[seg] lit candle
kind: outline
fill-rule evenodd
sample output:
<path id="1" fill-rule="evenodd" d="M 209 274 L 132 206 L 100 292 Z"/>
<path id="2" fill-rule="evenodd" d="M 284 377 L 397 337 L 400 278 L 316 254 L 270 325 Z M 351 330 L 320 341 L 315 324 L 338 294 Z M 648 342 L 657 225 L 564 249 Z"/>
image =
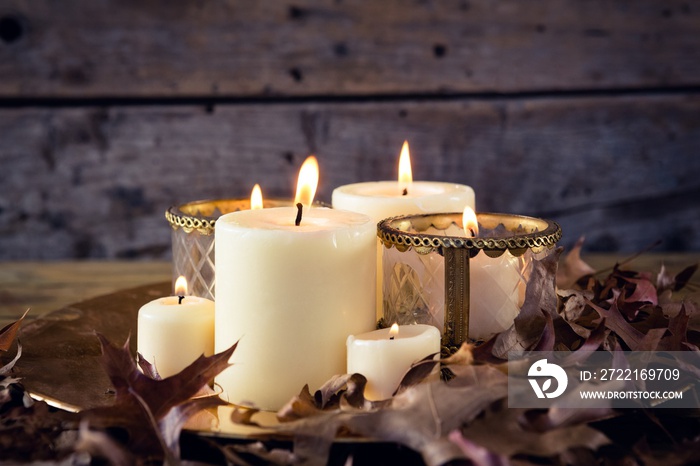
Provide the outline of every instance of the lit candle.
<path id="1" fill-rule="evenodd" d="M 251 192 L 250 207 L 251 210 L 257 210 L 262 209 L 264 205 L 262 193 L 261 188 L 259 184 L 255 184 Z"/>
<path id="2" fill-rule="evenodd" d="M 401 381 L 403 376 L 413 363 L 421 360 L 431 354 L 440 352 L 440 331 L 433 326 L 420 324 L 401 326 L 395 324 L 391 327 L 347 337 L 347 373 L 360 373 L 366 377 L 368 381 L 365 390 L 365 397 L 371 400 L 379 400 L 391 397 Z"/>
<path id="3" fill-rule="evenodd" d="M 154 365 L 162 378 L 176 374 L 193 362 L 201 355 L 209 356 L 213 354 L 214 346 L 214 302 L 205 298 L 187 295 L 187 283 L 184 277 L 180 277 L 176 283 L 174 296 L 159 298 L 146 304 L 140 308 L 138 315 L 137 334 L 137 350 L 148 361 Z"/>
<path id="4" fill-rule="evenodd" d="M 470 299 L 469 316 L 469 337 L 473 339 L 485 339 L 510 327 L 519 311 L 520 297 L 524 287 L 521 278 L 521 268 L 518 258 L 514 257 L 509 251 L 505 251 L 500 257 L 492 258 L 481 252 L 469 260 Z M 463 228 L 466 235 L 472 237 L 478 236 L 479 228 L 475 212 L 469 207 L 465 207 L 463 214 Z"/>
<path id="5" fill-rule="evenodd" d="M 216 224 L 216 348 L 227 348 L 240 339 L 238 347 L 231 360 L 233 365 L 215 379 L 223 389 L 223 398 L 235 403 L 250 402 L 263 409 L 278 410 L 307 383 L 313 391 L 334 375 L 345 372 L 346 350 L 343 344 L 348 335 L 368 331 L 375 326 L 374 302 L 376 225 L 366 215 L 324 208 L 310 208 L 318 177 L 318 168 L 314 159 L 308 163 L 316 169 L 307 171 L 306 161 L 300 172 L 296 202 L 298 206 L 236 212 L 221 216 Z M 307 173 L 312 181 L 304 181 Z"/>
<path id="6" fill-rule="evenodd" d="M 397 181 L 364 182 L 346 185 L 336 188 L 332 194 L 332 208 L 359 212 L 369 216 L 376 223 L 386 218 L 402 215 L 461 211 L 465 205 L 475 208 L 475 195 L 471 186 L 442 182 L 413 181 L 411 167 L 408 142 L 404 141 L 399 160 L 399 172 Z M 377 255 L 377 316 L 382 315 L 382 255 L 381 246 L 378 242 Z"/>
<path id="7" fill-rule="evenodd" d="M 408 141 L 402 147 L 399 164 L 399 175 L 397 181 L 387 181 L 365 182 L 346 185 L 336 188 L 332 194 L 332 204 L 334 208 L 359 212 L 369 216 L 376 222 L 386 218 L 401 215 L 461 211 L 466 204 L 474 208 L 475 198 L 473 189 L 469 186 L 458 184 L 442 182 L 413 181 L 411 167 Z"/>

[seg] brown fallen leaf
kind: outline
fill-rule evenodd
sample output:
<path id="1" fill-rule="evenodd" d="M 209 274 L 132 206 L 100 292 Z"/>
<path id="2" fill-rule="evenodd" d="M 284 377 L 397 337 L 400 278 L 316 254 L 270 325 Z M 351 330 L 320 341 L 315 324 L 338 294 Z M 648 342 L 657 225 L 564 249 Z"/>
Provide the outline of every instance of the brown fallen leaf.
<path id="1" fill-rule="evenodd" d="M 229 366 L 228 362 L 237 344 L 227 350 L 209 357 L 201 356 L 179 373 L 161 380 L 152 379 L 138 370 L 135 362 L 129 351 L 129 343 L 128 339 L 122 347 L 116 347 L 103 336 L 97 333 L 102 347 L 103 354 L 101 362 L 115 389 L 115 401 L 113 405 L 95 408 L 81 412 L 81 418 L 88 421 L 91 428 L 108 429 L 121 429 L 128 435 L 126 445 L 132 453 L 145 457 L 161 458 L 173 454 L 170 448 L 164 448 L 171 436 L 166 439 L 161 430 L 154 427 L 155 422 L 162 428 L 166 426 L 166 433 L 178 431 L 185 419 L 185 415 L 193 412 L 192 407 L 208 405 L 210 401 L 192 402 L 188 401 L 194 396 L 218 374 Z M 181 405 L 180 411 L 172 415 L 170 411 Z M 172 426 L 173 419 L 179 419 L 180 426 Z M 169 414 L 174 418 L 166 420 Z"/>
<path id="2" fill-rule="evenodd" d="M 22 316 L 18 320 L 7 325 L 0 330 L 0 351 L 7 352 L 11 347 L 14 341 L 24 319 L 28 313 L 30 309 L 27 309 Z"/>
<path id="3" fill-rule="evenodd" d="M 533 429 L 525 419 L 525 409 L 507 408 L 497 405 L 487 413 L 460 431 L 466 439 L 509 458 L 515 455 L 528 455 L 545 458 L 555 457 L 573 448 L 582 447 L 593 450 L 610 443 L 609 439 L 602 433 L 584 424 L 554 428 L 543 432 Z"/>
<path id="4" fill-rule="evenodd" d="M 570 288 L 583 277 L 593 274 L 595 271 L 591 266 L 581 259 L 580 253 L 585 239 L 582 235 L 577 241 L 573 247 L 564 257 L 556 273 L 556 286 L 564 290 Z"/>

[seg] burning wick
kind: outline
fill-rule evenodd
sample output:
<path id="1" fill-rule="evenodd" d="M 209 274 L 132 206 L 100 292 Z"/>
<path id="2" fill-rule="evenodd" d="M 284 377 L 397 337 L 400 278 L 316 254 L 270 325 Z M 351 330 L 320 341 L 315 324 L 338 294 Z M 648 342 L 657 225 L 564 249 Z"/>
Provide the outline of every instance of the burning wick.
<path id="1" fill-rule="evenodd" d="M 389 332 L 390 338 L 388 339 L 393 340 L 394 340 L 399 331 L 399 327 L 397 323 L 393 323 L 391 327 Z"/>
<path id="2" fill-rule="evenodd" d="M 462 218 L 462 222 L 463 228 L 465 235 L 471 235 L 472 238 L 477 237 L 479 233 L 479 229 L 478 220 L 474 211 L 471 207 L 467 206 L 464 210 Z"/>
<path id="3" fill-rule="evenodd" d="M 182 304 L 183 300 L 187 294 L 187 279 L 183 276 L 179 276 L 175 284 L 175 293 L 178 297 L 178 304 Z"/>
<path id="4" fill-rule="evenodd" d="M 295 226 L 299 226 L 301 222 L 302 218 L 303 208 L 303 204 L 301 203 L 297 203 L 296 205 L 297 209 L 297 213 L 295 221 Z"/>
<path id="5" fill-rule="evenodd" d="M 404 188 L 402 194 L 404 196 L 405 196 L 409 193 L 408 192 L 407 188 Z"/>

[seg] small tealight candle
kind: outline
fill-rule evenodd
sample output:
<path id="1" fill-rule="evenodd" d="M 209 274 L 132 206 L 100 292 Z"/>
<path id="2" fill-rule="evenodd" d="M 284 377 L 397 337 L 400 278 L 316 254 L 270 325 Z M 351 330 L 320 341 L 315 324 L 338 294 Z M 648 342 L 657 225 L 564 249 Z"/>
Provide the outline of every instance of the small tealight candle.
<path id="1" fill-rule="evenodd" d="M 347 373 L 359 373 L 365 376 L 368 380 L 365 390 L 365 398 L 372 400 L 381 400 L 391 397 L 397 388 L 403 377 L 412 364 L 421 360 L 431 354 L 440 353 L 440 332 L 435 326 L 421 324 L 400 326 L 395 324 L 390 328 L 385 328 L 357 335 L 352 335 L 347 338 Z"/>
<path id="2" fill-rule="evenodd" d="M 210 356 L 214 351 L 214 319 L 215 313 L 214 302 L 205 298 L 187 295 L 187 283 L 184 277 L 178 277 L 175 288 L 176 296 L 164 297 L 151 301 L 140 308 L 138 315 L 137 350 L 146 360 L 155 366 L 160 376 L 165 378 L 176 374 L 193 362 L 201 355 Z"/>

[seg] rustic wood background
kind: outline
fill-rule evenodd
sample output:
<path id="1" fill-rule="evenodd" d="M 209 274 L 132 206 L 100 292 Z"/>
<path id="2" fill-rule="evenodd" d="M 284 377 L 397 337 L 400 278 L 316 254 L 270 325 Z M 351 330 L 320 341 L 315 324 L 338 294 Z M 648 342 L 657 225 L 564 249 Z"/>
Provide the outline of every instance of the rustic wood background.
<path id="1" fill-rule="evenodd" d="M 317 154 L 322 171 L 318 197 L 329 202 L 332 188 L 350 182 L 394 178 L 401 141 L 410 141 L 416 179 L 469 183 L 476 189 L 478 210 L 511 212 L 553 218 L 564 227 L 564 246 L 586 234 L 588 251 L 636 251 L 660 239 L 658 250 L 698 251 L 700 243 L 700 5 L 689 1 L 549 0 L 534 2 L 509 0 L 399 1 L 224 1 L 189 2 L 118 0 L 4 0 L 0 7 L 0 260 L 91 258 L 168 258 L 171 234 L 162 213 L 171 204 L 205 198 L 247 196 L 253 184 L 260 182 L 266 195 L 291 196 L 298 168 L 309 152 Z"/>

